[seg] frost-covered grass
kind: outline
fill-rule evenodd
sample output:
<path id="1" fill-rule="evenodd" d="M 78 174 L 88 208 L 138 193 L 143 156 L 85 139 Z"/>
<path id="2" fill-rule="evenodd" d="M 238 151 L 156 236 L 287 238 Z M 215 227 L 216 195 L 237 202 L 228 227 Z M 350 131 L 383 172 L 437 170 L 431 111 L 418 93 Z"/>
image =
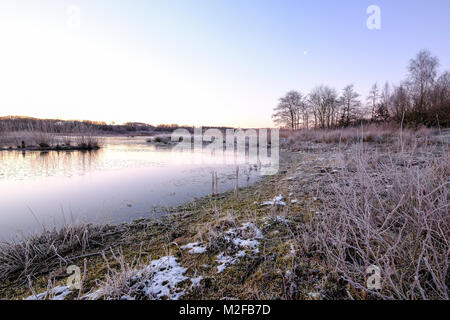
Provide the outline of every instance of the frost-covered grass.
<path id="1" fill-rule="evenodd" d="M 374 297 L 388 299 L 449 299 L 450 209 L 449 196 L 450 178 L 450 155 L 447 148 L 440 151 L 434 147 L 415 149 L 405 149 L 401 152 L 379 153 L 366 153 L 359 145 L 351 155 L 338 154 L 336 162 L 341 168 L 338 175 L 330 175 L 331 181 L 318 193 L 322 204 L 321 214 L 316 216 L 314 230 L 318 238 L 318 243 L 328 264 L 335 266 L 337 276 L 362 292 L 352 294 L 363 298 L 370 294 Z M 381 270 L 381 290 L 367 288 L 366 279 L 368 266 L 375 266 Z"/>
<path id="2" fill-rule="evenodd" d="M 266 206 L 285 206 L 286 204 L 286 202 L 282 200 L 284 199 L 282 195 L 280 195 L 275 197 L 272 200 L 263 202 L 261 205 Z"/>
<path id="3" fill-rule="evenodd" d="M 66 224 L 59 228 L 47 229 L 43 229 L 42 232 L 28 235 L 24 235 L 10 241 L 5 241 L 0 243 L 0 280 L 15 279 L 19 278 L 24 279 L 28 276 L 34 275 L 35 276 L 61 263 L 67 264 L 65 257 L 75 251 L 85 252 L 89 247 L 98 245 L 102 241 L 103 231 L 104 230 L 102 226 L 79 222 L 74 222 Z"/>
<path id="4" fill-rule="evenodd" d="M 47 291 L 27 297 L 25 300 L 63 300 L 69 295 L 73 292 L 72 291 L 69 286 L 59 286 L 52 288 Z"/>
<path id="5" fill-rule="evenodd" d="M 433 137 L 438 134 L 438 130 L 426 128 L 414 129 L 402 128 L 393 124 L 372 124 L 370 125 L 358 126 L 345 128 L 327 129 L 322 129 L 300 130 L 285 134 L 287 140 L 285 143 L 290 147 L 295 146 L 302 142 L 327 143 L 332 144 L 343 143 L 350 144 L 364 142 L 370 142 L 384 144 L 388 143 L 395 144 L 400 143 L 411 144 L 420 143 L 441 142 Z"/>
<path id="6" fill-rule="evenodd" d="M 190 289 L 195 288 L 199 286 L 203 276 L 191 277 L 186 276 L 187 268 L 182 266 L 176 257 L 170 255 L 162 257 L 158 259 L 152 260 L 147 263 L 137 260 L 131 263 L 127 263 L 122 253 L 116 254 L 113 251 L 113 257 L 118 264 L 116 268 L 109 266 L 108 260 L 104 257 L 108 266 L 108 272 L 104 281 L 98 282 L 98 288 L 93 292 L 84 296 L 83 298 L 92 299 L 119 300 L 152 300 L 165 299 L 176 300 L 182 298 L 186 293 L 186 289 L 181 285 L 184 283 L 190 283 Z"/>

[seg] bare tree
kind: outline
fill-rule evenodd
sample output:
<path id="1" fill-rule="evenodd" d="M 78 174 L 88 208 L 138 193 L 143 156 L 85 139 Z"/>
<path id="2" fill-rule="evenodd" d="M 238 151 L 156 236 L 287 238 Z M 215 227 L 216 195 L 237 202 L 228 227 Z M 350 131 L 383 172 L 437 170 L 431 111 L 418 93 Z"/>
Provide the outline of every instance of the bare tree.
<path id="1" fill-rule="evenodd" d="M 401 84 L 400 86 L 394 88 L 394 91 L 392 97 L 391 112 L 394 119 L 398 122 L 403 121 L 406 113 L 409 109 L 410 111 L 410 104 L 411 106 L 409 95 L 405 85 Z"/>
<path id="2" fill-rule="evenodd" d="M 387 82 L 381 89 L 376 82 L 371 88 L 365 104 L 367 108 L 363 108 L 359 99 L 359 95 L 354 89 L 354 85 L 349 85 L 344 88 L 338 100 L 335 89 L 322 85 L 313 89 L 307 97 L 303 97 L 299 91 L 290 91 L 281 99 L 272 116 L 276 123 L 295 130 L 301 127 L 308 128 L 311 122 L 315 128 L 332 128 L 336 126 L 350 126 L 364 121 L 368 115 L 372 121 L 383 122 L 391 120 L 402 122 L 406 125 L 450 126 L 450 72 L 445 72 L 439 76 L 438 72 L 439 60 L 426 50 L 422 50 L 410 62 L 408 68 L 409 73 L 408 78 L 396 87 L 390 87 Z"/>
<path id="3" fill-rule="evenodd" d="M 319 86 L 312 90 L 309 96 L 309 103 L 314 117 L 314 121 L 315 127 L 324 128 L 331 128 L 335 126 L 337 117 L 338 105 L 337 94 L 335 89 L 323 85 Z"/>
<path id="4" fill-rule="evenodd" d="M 356 113 L 361 104 L 359 100 L 359 94 L 355 92 L 353 84 L 352 84 L 345 87 L 340 98 L 340 102 L 342 108 L 340 120 L 340 126 L 348 126 L 354 121 L 356 117 Z"/>
<path id="5" fill-rule="evenodd" d="M 450 124 L 450 72 L 446 71 L 436 80 L 435 85 L 433 89 L 432 100 L 432 106 L 429 111 L 427 122 L 431 125 L 448 127 Z"/>
<path id="6" fill-rule="evenodd" d="M 389 84 L 387 83 L 386 82 L 381 93 L 379 97 L 379 100 L 377 104 L 375 104 L 375 110 L 373 115 L 372 118 L 373 121 L 381 122 L 385 122 L 389 120 L 390 116 L 389 109 L 390 111 L 391 100 Z"/>
<path id="7" fill-rule="evenodd" d="M 390 90 L 390 86 L 388 82 L 386 82 L 381 93 L 380 97 L 381 103 L 385 104 L 388 108 L 390 106 L 391 98 Z"/>
<path id="8" fill-rule="evenodd" d="M 429 96 L 437 75 L 437 69 L 439 65 L 439 61 L 437 57 L 432 56 L 430 52 L 426 50 L 422 50 L 417 54 L 416 58 L 411 60 L 408 68 L 409 72 L 409 83 L 413 95 L 415 111 L 418 117 L 417 121 L 423 122 L 426 108 L 429 107 Z"/>
<path id="9" fill-rule="evenodd" d="M 310 115 L 311 112 L 309 104 L 305 101 L 304 100 L 300 108 L 301 120 L 304 129 L 309 129 Z"/>
<path id="10" fill-rule="evenodd" d="M 371 112 L 371 116 L 372 120 L 374 120 L 377 107 L 380 97 L 379 91 L 377 83 L 375 83 L 372 87 L 367 98 Z"/>
<path id="11" fill-rule="evenodd" d="M 279 125 L 285 126 L 293 130 L 298 129 L 300 120 L 300 111 L 304 104 L 303 98 L 301 93 L 293 90 L 288 92 L 285 96 L 279 99 L 279 104 L 274 108 L 274 112 L 272 116 L 275 123 Z"/>

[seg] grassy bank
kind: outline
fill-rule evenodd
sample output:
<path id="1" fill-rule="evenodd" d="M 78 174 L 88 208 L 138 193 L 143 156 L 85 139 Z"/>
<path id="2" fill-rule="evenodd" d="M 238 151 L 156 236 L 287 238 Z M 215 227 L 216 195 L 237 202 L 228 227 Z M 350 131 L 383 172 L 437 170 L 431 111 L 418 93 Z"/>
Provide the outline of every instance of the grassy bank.
<path id="1" fill-rule="evenodd" d="M 163 299 L 448 299 L 448 268 L 450 223 L 448 213 L 449 160 L 448 143 L 417 140 L 413 143 L 374 142 L 320 143 L 296 139 L 286 143 L 279 174 L 265 178 L 253 186 L 241 189 L 237 197 L 231 192 L 199 199 L 175 209 L 172 215 L 156 220 L 144 220 L 98 229 L 88 225 L 76 232 L 65 231 L 37 240 L 24 239 L 21 246 L 5 244 L 1 247 L 0 259 L 22 267 L 2 275 L 0 294 L 2 298 L 23 298 L 45 292 L 50 294 L 37 298 Z M 64 288 L 68 277 L 67 265 L 77 265 L 81 270 L 82 286 L 80 290 Z M 367 286 L 367 268 L 374 265 L 381 270 L 381 289 L 374 289 Z M 29 252 L 29 257 L 19 254 L 15 260 L 10 260 L 11 252 Z M 26 247 L 30 248 L 41 247 L 40 255 Z M 65 242 L 65 234 L 70 234 L 71 241 Z"/>

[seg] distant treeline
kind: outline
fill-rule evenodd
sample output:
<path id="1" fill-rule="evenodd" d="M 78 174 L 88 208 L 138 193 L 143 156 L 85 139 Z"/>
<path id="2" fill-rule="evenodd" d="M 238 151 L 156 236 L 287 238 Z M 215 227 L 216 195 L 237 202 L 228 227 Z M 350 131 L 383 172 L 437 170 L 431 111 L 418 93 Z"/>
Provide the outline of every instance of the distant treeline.
<path id="1" fill-rule="evenodd" d="M 192 134 L 195 128 L 192 126 L 173 124 L 161 124 L 156 126 L 144 123 L 136 122 L 130 122 L 123 124 L 107 124 L 103 122 L 84 120 L 71 120 L 49 119 L 42 119 L 30 117 L 18 116 L 4 116 L 0 118 L 0 132 L 37 131 L 57 133 L 75 133 L 88 130 L 92 132 L 116 134 L 151 133 L 155 133 L 172 132 L 176 129 L 182 128 L 187 130 Z M 223 131 L 230 128 L 228 127 L 218 127 Z M 214 127 L 203 127 L 204 130 Z"/>
<path id="2" fill-rule="evenodd" d="M 315 88 L 307 95 L 295 90 L 289 92 L 279 100 L 279 104 L 275 107 L 272 117 L 275 123 L 282 127 L 294 130 L 301 129 L 320 128 L 324 129 L 354 126 L 363 123 L 397 122 L 407 126 L 450 127 L 450 74 L 449 70 L 438 75 L 439 60 L 428 51 L 424 50 L 408 63 L 408 77 L 397 86 L 386 83 L 380 88 L 377 83 L 373 85 L 365 101 L 361 101 L 360 96 L 354 89 L 352 84 L 345 87 L 340 94 L 333 88 L 325 85 L 321 85 Z"/>
<path id="3" fill-rule="evenodd" d="M 121 133 L 141 131 L 154 131 L 157 127 L 142 123 L 127 123 L 122 125 L 108 124 L 104 122 L 100 122 L 84 120 L 83 121 L 75 120 L 70 120 L 68 121 L 56 119 L 41 119 L 29 117 L 13 116 L 8 116 L 4 117 L 0 117 L 0 130 L 12 132 L 19 131 L 45 131 L 43 132 L 51 131 L 55 133 L 68 133 L 77 131 L 80 128 L 89 128 L 90 130 L 108 133 Z"/>

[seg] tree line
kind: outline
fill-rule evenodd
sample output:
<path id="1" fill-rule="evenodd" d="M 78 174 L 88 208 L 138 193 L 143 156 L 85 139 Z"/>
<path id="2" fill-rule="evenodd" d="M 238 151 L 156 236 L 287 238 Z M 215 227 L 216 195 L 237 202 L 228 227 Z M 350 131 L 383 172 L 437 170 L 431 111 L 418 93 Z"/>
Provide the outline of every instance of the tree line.
<path id="1" fill-rule="evenodd" d="M 391 86 L 387 81 L 381 88 L 376 82 L 372 87 L 364 102 L 355 90 L 352 84 L 347 86 L 339 93 L 333 88 L 325 85 L 321 85 L 315 88 L 307 95 L 295 90 L 290 91 L 284 96 L 279 99 L 279 103 L 274 109 L 272 118 L 277 125 L 294 130 L 316 128 L 332 128 L 353 126 L 363 123 L 378 123 L 392 121 L 412 126 L 420 125 L 450 127 L 450 74 L 449 70 L 438 75 L 439 60 L 427 50 L 422 50 L 409 62 L 407 78 L 398 85 Z"/>
<path id="2" fill-rule="evenodd" d="M 186 129 L 192 134 L 194 131 L 194 126 L 173 124 L 160 124 L 155 126 L 150 124 L 139 122 L 127 122 L 123 124 L 108 124 L 102 121 L 80 120 L 43 119 L 24 116 L 0 116 L 0 133 L 5 132 L 30 131 L 35 131 L 57 133 L 66 133 L 64 134 L 76 133 L 88 130 L 100 133 L 121 134 L 132 134 L 136 132 L 154 134 L 152 133 L 172 132 L 177 129 Z M 211 128 L 218 129 L 224 132 L 227 129 L 234 129 L 230 127 L 221 127 L 203 126 L 203 131 Z"/>

